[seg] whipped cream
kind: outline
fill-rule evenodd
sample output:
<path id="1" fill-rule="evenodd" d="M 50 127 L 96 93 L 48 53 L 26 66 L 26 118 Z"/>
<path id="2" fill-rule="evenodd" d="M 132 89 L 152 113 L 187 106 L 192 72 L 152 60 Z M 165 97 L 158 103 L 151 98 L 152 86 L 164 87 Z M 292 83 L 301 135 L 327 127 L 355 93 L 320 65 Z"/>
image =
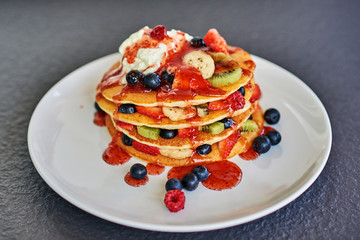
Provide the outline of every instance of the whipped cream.
<path id="1" fill-rule="evenodd" d="M 156 47 L 152 48 L 140 48 L 137 52 L 137 54 L 134 62 L 130 64 L 124 56 L 127 48 L 130 47 L 138 41 L 142 39 L 145 33 L 151 30 L 146 25 L 145 27 L 136 32 L 132 34 L 121 44 L 119 48 L 119 52 L 121 56 L 122 62 L 122 68 L 121 75 L 124 75 L 131 70 L 138 70 L 146 74 L 152 73 L 157 71 L 163 61 L 168 55 L 168 51 L 175 48 L 176 44 L 175 43 L 177 38 L 184 38 L 185 34 L 185 40 L 190 41 L 193 37 L 186 33 L 183 35 L 183 32 L 174 29 L 167 31 L 167 35 L 175 40 L 170 44 L 170 46 L 160 42 Z M 126 84 L 126 80 L 125 75 L 122 79 L 122 84 Z"/>

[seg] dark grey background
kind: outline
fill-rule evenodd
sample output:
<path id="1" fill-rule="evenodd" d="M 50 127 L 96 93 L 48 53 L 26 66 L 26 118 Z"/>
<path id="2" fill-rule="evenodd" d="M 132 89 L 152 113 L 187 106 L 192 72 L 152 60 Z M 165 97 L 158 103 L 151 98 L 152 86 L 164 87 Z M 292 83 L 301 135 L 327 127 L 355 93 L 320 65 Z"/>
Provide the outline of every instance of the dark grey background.
<path id="1" fill-rule="evenodd" d="M 206 1 L 81 1 L 3 1 L 0 4 L 0 172 L 0 239 L 7 239 L 211 239 L 223 239 L 236 238 L 251 239 L 356 239 L 360 231 L 359 177 L 360 163 L 359 139 L 360 129 L 359 99 L 360 81 L 360 1 L 354 1 Z M 249 223 L 221 230 L 197 233 L 162 233 L 135 229 L 108 222 L 86 213 L 64 200 L 43 181 L 32 164 L 27 147 L 27 129 L 32 112 L 43 95 L 60 79 L 85 63 L 116 51 L 120 43 L 131 33 L 146 25 L 153 27 L 161 23 L 168 28 L 180 29 L 194 35 L 203 36 L 209 28 L 216 27 L 230 44 L 242 47 L 251 53 L 269 60 L 291 71 L 311 87 L 323 102 L 331 119 L 333 134 L 333 146 L 327 165 L 318 179 L 303 195 L 285 207 L 267 216 Z"/>

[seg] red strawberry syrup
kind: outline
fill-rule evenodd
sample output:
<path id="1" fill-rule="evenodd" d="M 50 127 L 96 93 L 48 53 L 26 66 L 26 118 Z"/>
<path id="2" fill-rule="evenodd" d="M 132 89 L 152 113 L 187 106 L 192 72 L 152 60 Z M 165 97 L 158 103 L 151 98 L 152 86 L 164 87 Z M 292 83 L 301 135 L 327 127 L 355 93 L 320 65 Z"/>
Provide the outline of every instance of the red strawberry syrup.
<path id="1" fill-rule="evenodd" d="M 105 126 L 105 121 L 106 113 L 104 112 L 96 111 L 94 115 L 94 119 L 93 121 L 95 125 L 100 126 L 100 127 Z"/>
<path id="2" fill-rule="evenodd" d="M 125 163 L 129 161 L 131 157 L 130 155 L 129 155 L 124 151 L 116 144 L 116 139 L 120 136 L 117 134 L 115 135 L 114 135 L 113 139 L 108 146 L 108 147 L 104 152 L 102 156 L 104 161 L 109 164 L 112 165 L 120 165 Z"/>
<path id="3" fill-rule="evenodd" d="M 149 163 L 146 165 L 147 173 L 150 175 L 160 175 L 165 169 L 165 167 L 154 163 Z"/>
<path id="4" fill-rule="evenodd" d="M 125 177 L 124 178 L 125 182 L 129 185 L 135 187 L 139 187 L 145 185 L 148 181 L 149 179 L 147 175 L 144 179 L 139 180 L 135 179 L 132 177 L 131 177 L 130 173 L 127 173 Z"/>

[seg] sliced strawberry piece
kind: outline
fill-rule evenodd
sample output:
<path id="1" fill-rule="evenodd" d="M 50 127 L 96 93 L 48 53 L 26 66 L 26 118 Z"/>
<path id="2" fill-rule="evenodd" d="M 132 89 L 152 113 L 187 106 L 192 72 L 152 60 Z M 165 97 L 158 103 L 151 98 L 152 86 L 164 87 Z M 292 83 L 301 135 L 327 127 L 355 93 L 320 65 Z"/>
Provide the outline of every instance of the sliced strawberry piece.
<path id="1" fill-rule="evenodd" d="M 191 128 L 179 129 L 178 131 L 178 135 L 180 138 L 195 137 L 198 133 L 198 127 L 193 127 L 195 128 Z"/>
<path id="2" fill-rule="evenodd" d="M 116 125 L 119 127 L 130 131 L 134 129 L 134 125 L 132 124 L 127 123 L 119 121 L 116 121 Z"/>
<path id="3" fill-rule="evenodd" d="M 198 78 L 196 79 L 191 79 L 190 82 L 190 89 L 193 90 L 205 89 L 211 86 L 210 82 L 202 78 Z"/>
<path id="4" fill-rule="evenodd" d="M 207 33 L 203 39 L 206 44 L 207 45 L 213 50 L 216 52 L 222 52 L 228 55 L 228 46 L 225 40 L 219 33 L 216 29 L 210 29 Z"/>
<path id="5" fill-rule="evenodd" d="M 251 95 L 250 102 L 252 103 L 260 99 L 261 97 L 261 92 L 260 88 L 258 84 L 255 84 L 255 85 L 252 96 Z"/>
<path id="6" fill-rule="evenodd" d="M 136 108 L 137 112 L 138 112 L 145 115 L 156 119 L 160 119 L 166 117 L 163 113 L 162 108 L 160 107 L 152 107 L 136 106 Z"/>
<path id="7" fill-rule="evenodd" d="M 229 108 L 229 103 L 227 101 L 223 100 L 220 100 L 216 101 L 210 102 L 208 106 L 209 110 L 224 110 Z"/>
<path id="8" fill-rule="evenodd" d="M 231 151 L 235 145 L 238 140 L 240 139 L 241 135 L 239 131 L 237 131 L 225 139 L 219 142 L 219 151 L 222 158 L 224 160 L 228 157 Z"/>
<path id="9" fill-rule="evenodd" d="M 214 101 L 209 103 L 209 107 L 208 105 L 209 110 L 230 110 L 235 111 L 241 109 L 245 106 L 245 100 L 242 94 L 238 91 L 236 91 L 223 100 Z"/>
<path id="10" fill-rule="evenodd" d="M 132 146 L 137 150 L 153 156 L 156 156 L 160 154 L 159 148 L 151 146 L 146 145 L 138 142 L 134 140 L 132 142 Z"/>

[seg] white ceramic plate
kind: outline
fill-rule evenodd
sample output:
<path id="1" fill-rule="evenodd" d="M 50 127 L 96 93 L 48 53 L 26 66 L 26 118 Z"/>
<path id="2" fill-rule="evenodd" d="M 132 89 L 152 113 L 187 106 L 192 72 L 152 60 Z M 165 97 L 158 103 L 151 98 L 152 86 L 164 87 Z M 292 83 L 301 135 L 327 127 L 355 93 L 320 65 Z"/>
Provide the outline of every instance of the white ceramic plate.
<path id="1" fill-rule="evenodd" d="M 207 189 L 201 185 L 194 192 L 185 192 L 186 198 L 185 209 L 177 213 L 169 213 L 163 202 L 165 192 L 166 172 L 159 176 L 151 176 L 147 185 L 138 188 L 130 187 L 123 180 L 131 165 L 139 161 L 133 158 L 123 166 L 109 166 L 102 159 L 102 154 L 111 139 L 106 129 L 93 125 L 95 88 L 103 74 L 118 58 L 116 53 L 94 61 L 76 70 L 64 78 L 51 88 L 38 104 L 31 119 L 28 131 L 28 144 L 30 155 L 37 170 L 49 186 L 61 196 L 78 207 L 101 218 L 117 223 L 137 228 L 161 231 L 185 232 L 217 229 L 244 223 L 262 217 L 275 211 L 292 201 L 305 191 L 318 177 L 326 163 L 330 151 L 332 139 L 330 122 L 325 109 L 316 95 L 300 79 L 278 66 L 261 58 L 254 56 L 257 67 L 255 74 L 257 83 L 261 86 L 263 96 L 260 103 L 264 109 L 275 107 L 281 112 L 280 122 L 274 127 L 282 133 L 282 142 L 254 161 L 244 161 L 237 157 L 233 159 L 243 170 L 243 181 L 235 188 L 218 192 Z"/>

